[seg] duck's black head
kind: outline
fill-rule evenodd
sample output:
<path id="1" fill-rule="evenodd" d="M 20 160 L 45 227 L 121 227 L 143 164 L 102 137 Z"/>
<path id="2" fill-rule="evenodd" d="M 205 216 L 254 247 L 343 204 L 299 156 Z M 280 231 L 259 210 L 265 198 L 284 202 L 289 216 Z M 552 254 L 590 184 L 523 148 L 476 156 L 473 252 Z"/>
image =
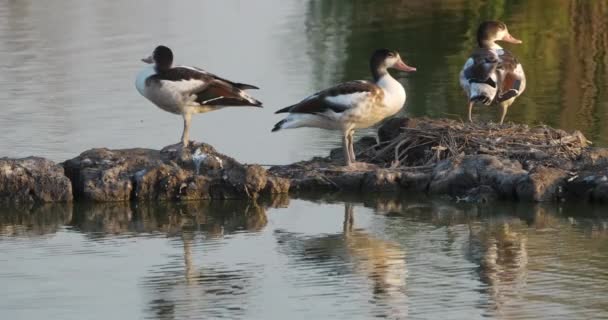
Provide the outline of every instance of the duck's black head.
<path id="1" fill-rule="evenodd" d="M 408 72 L 416 71 L 416 68 L 409 66 L 403 62 L 398 52 L 392 50 L 386 49 L 377 49 L 372 55 L 370 62 L 370 68 L 375 81 L 377 80 L 387 73 L 387 69 L 391 68 L 403 71 Z"/>
<path id="2" fill-rule="evenodd" d="M 518 44 L 523 42 L 511 36 L 505 23 L 498 21 L 485 21 L 480 24 L 477 33 L 477 40 L 479 47 L 484 48 L 491 48 L 495 41 L 503 41 Z"/>
<path id="3" fill-rule="evenodd" d="M 150 57 L 141 60 L 147 63 L 154 63 L 158 70 L 165 70 L 171 68 L 173 60 L 173 54 L 170 48 L 163 45 L 158 45 L 155 49 Z"/>

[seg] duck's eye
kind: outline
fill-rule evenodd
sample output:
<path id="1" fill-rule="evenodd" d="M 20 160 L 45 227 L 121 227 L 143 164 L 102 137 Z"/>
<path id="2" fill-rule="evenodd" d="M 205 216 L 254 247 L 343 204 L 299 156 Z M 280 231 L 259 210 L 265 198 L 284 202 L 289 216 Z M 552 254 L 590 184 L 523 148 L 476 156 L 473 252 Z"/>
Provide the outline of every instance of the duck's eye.
<path id="1" fill-rule="evenodd" d="M 388 55 L 388 57 L 395 57 L 395 54 L 393 52 L 389 52 Z"/>

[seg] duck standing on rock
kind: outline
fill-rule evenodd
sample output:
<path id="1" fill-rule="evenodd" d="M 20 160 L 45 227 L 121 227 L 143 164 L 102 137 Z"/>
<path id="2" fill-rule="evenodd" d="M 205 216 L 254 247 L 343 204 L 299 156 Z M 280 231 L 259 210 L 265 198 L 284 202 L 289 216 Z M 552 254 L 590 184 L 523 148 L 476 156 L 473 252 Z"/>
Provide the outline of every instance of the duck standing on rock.
<path id="1" fill-rule="evenodd" d="M 355 129 L 370 127 L 384 119 L 393 115 L 403 108 L 406 98 L 406 94 L 403 86 L 388 73 L 387 69 L 391 68 L 407 72 L 414 72 L 416 68 L 409 66 L 403 62 L 398 52 L 386 49 L 379 49 L 374 52 L 370 60 L 370 67 L 374 82 L 360 80 L 342 83 L 330 88 L 318 92 L 291 106 L 276 111 L 276 113 L 290 113 L 287 117 L 275 124 L 273 132 L 277 130 L 304 127 L 314 127 L 331 130 L 340 130 L 343 134 L 343 144 L 346 166 L 352 168 L 356 166 L 353 142 L 353 136 Z"/>
<path id="2" fill-rule="evenodd" d="M 247 94 L 244 89 L 259 89 L 252 85 L 232 82 L 205 71 L 199 68 L 186 66 L 173 66 L 173 53 L 168 47 L 160 45 L 156 48 L 150 57 L 142 59 L 143 62 L 155 65 L 146 67 L 136 75 L 136 88 L 141 94 L 164 111 L 184 116 L 184 127 L 182 137 L 182 146 L 187 147 L 189 143 L 189 132 L 192 114 L 201 113 L 218 110 L 227 106 L 247 106 L 262 107 L 262 103 Z"/>
<path id="3" fill-rule="evenodd" d="M 468 98 L 468 120 L 472 122 L 471 114 L 473 105 L 477 103 L 488 105 L 494 103 L 499 105 L 502 110 L 500 125 L 504 121 L 508 108 L 518 96 L 522 94 L 526 86 L 526 81 L 523 68 L 512 53 L 502 48 L 496 41 L 502 41 L 521 45 L 522 41 L 514 38 L 509 32 L 505 23 L 498 21 L 485 21 L 479 27 L 477 33 L 478 46 L 467 60 L 460 74 L 460 84 Z"/>

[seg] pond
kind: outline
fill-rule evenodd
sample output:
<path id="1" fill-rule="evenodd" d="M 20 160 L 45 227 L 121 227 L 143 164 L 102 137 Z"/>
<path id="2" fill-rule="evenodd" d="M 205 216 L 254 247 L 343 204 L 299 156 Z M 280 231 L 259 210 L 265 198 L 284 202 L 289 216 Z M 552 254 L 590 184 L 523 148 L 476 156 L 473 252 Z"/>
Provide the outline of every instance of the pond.
<path id="1" fill-rule="evenodd" d="M 231 319 L 302 319 L 439 318 L 462 319 L 500 318 L 514 319 L 553 318 L 608 318 L 608 217 L 600 207 L 578 207 L 500 203 L 478 206 L 421 197 L 381 197 L 351 196 L 327 198 L 315 201 L 278 199 L 262 204 L 234 201 L 151 205 L 120 203 L 89 205 L 50 205 L 28 208 L 5 208 L 0 211 L 0 307 L 6 319 L 196 319 L 222 318 Z"/>
<path id="2" fill-rule="evenodd" d="M 197 202 L 178 204 L 145 204 L 123 203 L 3 207 L 0 211 L 0 310 L 6 319 L 173 319 L 196 318 L 267 319 L 288 317 L 293 319 L 446 318 L 608 318 L 608 219 L 603 206 L 498 204 L 475 206 L 416 196 L 345 195 L 333 198 L 283 199 L 262 202 Z M 465 119 L 465 100 L 456 78 L 475 41 L 475 31 L 480 20 L 501 18 L 523 45 L 506 45 L 522 62 L 528 79 L 527 89 L 509 110 L 507 121 L 582 131 L 596 146 L 608 145 L 608 1 L 543 0 L 535 1 L 429 0 L 383 0 L 142 1 L 2 1 L 0 5 L 0 157 L 42 156 L 61 162 L 93 147 L 123 148 L 140 147 L 159 149 L 180 140 L 182 119 L 158 109 L 138 94 L 133 83 L 144 58 L 160 43 L 173 48 L 177 63 L 198 66 L 227 78 L 261 87 L 251 94 L 265 103 L 263 108 L 231 108 L 194 117 L 191 138 L 211 144 L 244 163 L 283 164 L 324 155 L 341 143 L 337 134 L 312 128 L 269 132 L 279 118 L 273 112 L 340 81 L 370 78 L 367 61 L 374 48 L 395 48 L 418 72 L 398 76 L 408 94 L 403 116 Z M 476 121 L 497 121 L 496 107 L 475 109 Z M 359 131 L 358 136 L 372 133 L 372 129 Z"/>

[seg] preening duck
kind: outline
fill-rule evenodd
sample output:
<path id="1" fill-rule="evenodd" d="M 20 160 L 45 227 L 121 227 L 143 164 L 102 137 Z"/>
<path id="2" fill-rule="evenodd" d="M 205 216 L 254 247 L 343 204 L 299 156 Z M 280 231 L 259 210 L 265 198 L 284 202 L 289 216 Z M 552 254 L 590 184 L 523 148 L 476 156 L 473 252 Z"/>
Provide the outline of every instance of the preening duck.
<path id="1" fill-rule="evenodd" d="M 293 105 L 276 111 L 276 113 L 290 113 L 287 117 L 275 124 L 273 132 L 282 129 L 305 127 L 314 127 L 331 130 L 340 130 L 343 134 L 344 157 L 347 166 L 352 167 L 355 163 L 355 154 L 353 144 L 353 136 L 355 129 L 370 127 L 384 119 L 393 115 L 403 108 L 406 98 L 406 94 L 402 85 L 390 75 L 387 69 L 391 68 L 408 72 L 416 71 L 416 68 L 409 66 L 403 62 L 398 52 L 385 49 L 379 49 L 374 52 L 370 60 L 370 65 L 373 81 L 353 81 L 342 83 L 316 93 Z"/>
<path id="2" fill-rule="evenodd" d="M 468 98 L 468 119 L 472 122 L 471 114 L 473 105 L 478 102 L 485 105 L 498 104 L 502 110 L 500 125 L 504 121 L 508 108 L 525 89 L 526 85 L 525 75 L 522 66 L 511 52 L 502 48 L 496 41 L 502 41 L 520 45 L 522 41 L 514 38 L 509 32 L 505 23 L 498 21 L 487 21 L 480 24 L 477 33 L 478 46 L 465 63 L 460 73 L 460 84 Z"/>
<path id="3" fill-rule="evenodd" d="M 259 89 L 255 86 L 241 83 L 235 83 L 195 67 L 181 66 L 173 66 L 173 52 L 167 47 L 162 45 L 155 48 L 151 56 L 142 59 L 143 63 L 154 64 L 146 67 L 137 74 L 136 81 L 136 87 L 139 93 L 163 110 L 175 114 L 182 115 L 184 122 L 182 141 L 184 148 L 189 144 L 189 132 L 192 114 L 209 112 L 229 106 L 248 106 L 261 107 L 262 103 L 247 94 L 244 89 Z"/>

